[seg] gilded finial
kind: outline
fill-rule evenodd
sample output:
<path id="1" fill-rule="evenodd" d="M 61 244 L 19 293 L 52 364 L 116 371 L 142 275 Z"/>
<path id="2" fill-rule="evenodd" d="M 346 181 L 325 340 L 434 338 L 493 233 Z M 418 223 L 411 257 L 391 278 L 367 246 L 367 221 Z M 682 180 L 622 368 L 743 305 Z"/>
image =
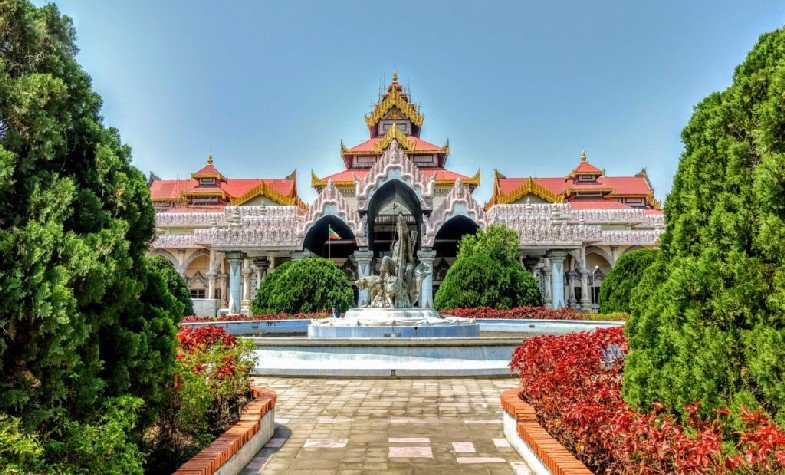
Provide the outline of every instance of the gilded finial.
<path id="1" fill-rule="evenodd" d="M 586 152 L 584 151 L 582 151 L 580 159 L 582 163 L 587 161 Z"/>
<path id="2" fill-rule="evenodd" d="M 210 153 L 208 156 L 207 163 L 209 165 L 213 165 L 213 157 Z"/>
<path id="3" fill-rule="evenodd" d="M 393 71 L 392 78 L 392 83 L 397 83 L 398 81 L 398 76 L 396 71 Z"/>

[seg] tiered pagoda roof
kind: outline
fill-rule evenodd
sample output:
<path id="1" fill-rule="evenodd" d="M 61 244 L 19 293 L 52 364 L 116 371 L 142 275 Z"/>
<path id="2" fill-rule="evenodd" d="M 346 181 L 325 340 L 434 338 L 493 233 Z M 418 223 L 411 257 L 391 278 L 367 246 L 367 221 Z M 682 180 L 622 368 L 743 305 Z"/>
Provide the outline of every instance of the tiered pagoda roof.
<path id="1" fill-rule="evenodd" d="M 566 202 L 574 209 L 621 209 L 644 208 L 651 214 L 661 213 L 661 205 L 654 197 L 653 190 L 646 173 L 645 169 L 633 176 L 606 176 L 604 171 L 587 161 L 585 151 L 581 156 L 580 162 L 566 177 L 547 177 L 509 178 L 497 171 L 495 172 L 493 193 L 491 198 L 485 205 L 486 209 L 496 204 L 506 204 L 513 203 L 528 195 L 533 195 L 549 203 Z"/>
<path id="2" fill-rule="evenodd" d="M 281 205 L 297 206 L 303 209 L 308 208 L 298 196 L 296 186 L 296 171 L 282 179 L 250 178 L 226 178 L 215 168 L 212 156 L 209 156 L 206 165 L 196 172 L 192 173 L 190 179 L 153 179 L 150 184 L 151 199 L 155 203 L 175 203 L 175 206 L 165 210 L 171 212 L 206 211 L 221 209 L 228 205 L 240 205 L 261 195 Z"/>
<path id="3" fill-rule="evenodd" d="M 312 172 L 312 186 L 320 191 L 331 180 L 339 187 L 354 187 L 354 178 L 360 179 L 365 176 L 370 168 L 381 156 L 383 150 L 387 148 L 392 140 L 396 140 L 406 153 L 411 156 L 425 177 L 435 176 L 437 185 L 453 185 L 458 178 L 472 189 L 479 185 L 480 177 L 479 170 L 475 175 L 470 177 L 444 168 L 450 150 L 448 141 L 441 147 L 420 138 L 421 128 L 424 122 L 424 115 L 420 113 L 419 106 L 411 102 L 410 96 L 398 81 L 397 73 L 393 73 L 391 82 L 369 114 L 365 118 L 369 133 L 369 140 L 348 148 L 341 142 L 340 152 L 346 168 L 340 172 L 320 178 Z"/>

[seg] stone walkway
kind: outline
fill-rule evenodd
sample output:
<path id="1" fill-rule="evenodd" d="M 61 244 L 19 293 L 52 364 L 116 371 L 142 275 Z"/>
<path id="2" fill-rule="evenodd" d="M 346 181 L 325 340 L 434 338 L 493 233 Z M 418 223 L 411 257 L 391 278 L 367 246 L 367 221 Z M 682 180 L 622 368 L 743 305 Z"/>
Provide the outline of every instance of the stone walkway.
<path id="1" fill-rule="evenodd" d="M 255 378 L 255 384 L 271 387 L 279 393 L 276 408 L 276 429 L 272 439 L 252 460 L 242 474 L 270 473 L 305 474 L 394 473 L 407 474 L 530 474 L 530 469 L 502 435 L 500 392 L 519 384 L 516 378 L 404 379 L 329 379 Z"/>

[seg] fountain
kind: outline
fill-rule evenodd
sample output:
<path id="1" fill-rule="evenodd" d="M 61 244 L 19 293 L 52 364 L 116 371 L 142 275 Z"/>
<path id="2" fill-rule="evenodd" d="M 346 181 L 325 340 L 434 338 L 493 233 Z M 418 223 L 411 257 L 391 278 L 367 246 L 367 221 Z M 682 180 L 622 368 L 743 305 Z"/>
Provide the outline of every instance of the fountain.
<path id="1" fill-rule="evenodd" d="M 395 234 L 391 249 L 391 256 L 382 257 L 379 275 L 372 275 L 360 278 L 355 282 L 359 289 L 367 291 L 368 299 L 364 307 L 349 309 L 343 318 L 327 318 L 313 321 L 308 328 L 308 338 L 355 338 L 478 337 L 480 333 L 480 326 L 471 319 L 455 317 L 442 317 L 432 308 L 416 308 L 413 303 L 418 301 L 423 282 L 430 271 L 415 259 L 415 246 L 418 238 L 416 230 L 409 232 L 403 215 L 399 213 L 397 217 Z"/>

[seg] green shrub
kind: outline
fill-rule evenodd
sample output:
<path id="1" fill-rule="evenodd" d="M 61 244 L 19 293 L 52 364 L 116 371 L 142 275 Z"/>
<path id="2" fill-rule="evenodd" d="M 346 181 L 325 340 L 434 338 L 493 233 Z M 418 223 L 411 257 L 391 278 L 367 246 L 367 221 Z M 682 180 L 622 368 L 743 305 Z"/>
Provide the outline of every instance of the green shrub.
<path id="1" fill-rule="evenodd" d="M 655 400 L 677 409 L 699 401 L 704 414 L 723 407 L 761 407 L 785 428 L 785 98 L 785 29 L 763 35 L 742 64 L 736 68 L 731 86 L 722 92 L 709 95 L 697 107 L 682 136 L 685 147 L 665 209 L 667 228 L 661 240 L 661 254 L 643 275 L 626 329 L 631 350 L 625 368 L 623 392 L 626 400 L 633 406 L 649 408 Z"/>
<path id="2" fill-rule="evenodd" d="M 61 15 L 53 4 L 37 8 L 25 0 L 7 0 L 0 3 L 0 174 L 0 365 L 0 411 L 19 418 L 26 432 L 37 432 L 48 466 L 81 467 L 92 459 L 102 474 L 115 465 L 90 448 L 110 450 L 124 469 L 116 472 L 134 473 L 136 455 L 130 446 L 164 401 L 174 365 L 174 336 L 184 308 L 175 301 L 160 277 L 149 270 L 145 256 L 154 234 L 154 211 L 144 175 L 131 165 L 131 149 L 122 143 L 118 131 L 103 125 L 100 97 L 91 89 L 91 79 L 76 61 L 75 31 L 70 19 Z M 128 396 L 141 397 L 146 404 L 133 410 L 140 419 L 112 419 L 121 409 L 103 407 L 106 400 L 126 401 Z M 95 421 L 95 414 L 104 411 L 109 419 Z M 63 439 L 94 436 L 93 442 Z M 107 434 L 93 433 L 106 426 Z M 70 447 L 74 455 L 57 447 Z"/>
<path id="3" fill-rule="evenodd" d="M 516 307 L 543 305 L 537 280 L 521 266 L 517 259 L 518 251 L 518 233 L 503 226 L 491 226 L 473 235 L 466 235 L 461 240 L 457 259 L 451 266 L 435 297 L 434 306 L 439 309 L 488 307 L 498 309 L 508 309 Z"/>
<path id="4" fill-rule="evenodd" d="M 603 279 L 598 297 L 600 312 L 605 313 L 622 312 L 627 313 L 631 312 L 630 301 L 638 297 L 634 290 L 640 281 L 643 273 L 655 259 L 658 253 L 657 249 L 637 249 L 623 254 L 618 260 L 608 275 Z"/>
<path id="5" fill-rule="evenodd" d="M 44 450 L 36 434 L 27 433 L 24 429 L 19 418 L 10 417 L 5 414 L 0 414 L 0 471 L 5 474 L 22 474 L 40 471 L 43 465 L 43 456 Z"/>
<path id="6" fill-rule="evenodd" d="M 343 312 L 354 305 L 354 295 L 350 283 L 344 273 L 329 260 L 322 258 L 309 258 L 287 262 L 273 270 L 261 283 L 252 305 L 253 314 L 276 313 L 308 313 L 329 311 L 333 306 Z"/>
<path id="7" fill-rule="evenodd" d="M 169 291 L 183 307 L 182 316 L 190 315 L 194 315 L 193 303 L 187 282 L 183 276 L 176 270 L 174 266 L 169 260 L 162 256 L 148 256 L 147 260 L 148 266 L 162 278 Z"/>

